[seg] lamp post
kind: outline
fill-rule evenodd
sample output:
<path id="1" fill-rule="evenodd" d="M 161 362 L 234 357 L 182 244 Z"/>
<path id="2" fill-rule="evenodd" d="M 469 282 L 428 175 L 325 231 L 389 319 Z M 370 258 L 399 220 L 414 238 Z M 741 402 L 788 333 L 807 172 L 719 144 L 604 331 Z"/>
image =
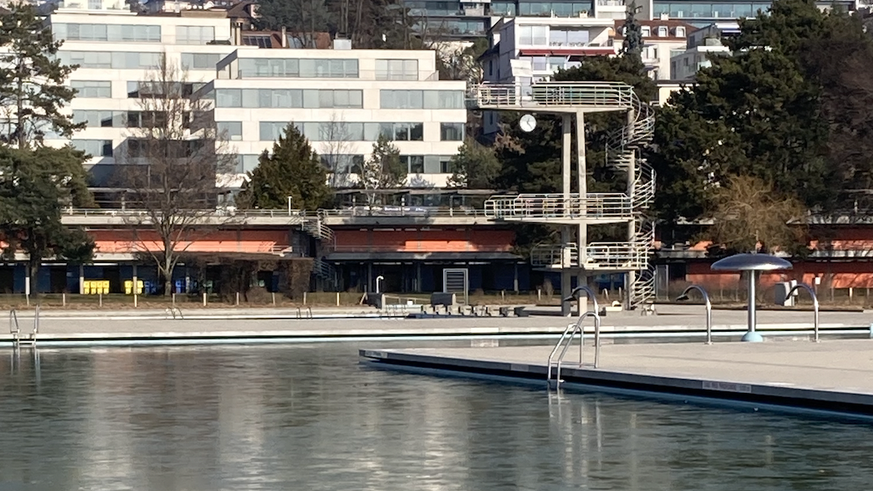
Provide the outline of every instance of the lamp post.
<path id="1" fill-rule="evenodd" d="M 696 285 L 689 285 L 680 296 L 675 299 L 678 301 L 684 301 L 689 300 L 688 293 L 693 290 L 696 290 L 700 292 L 705 302 L 706 318 L 706 344 L 708 345 L 712 344 L 712 309 L 710 299 L 707 293 L 703 287 Z"/>

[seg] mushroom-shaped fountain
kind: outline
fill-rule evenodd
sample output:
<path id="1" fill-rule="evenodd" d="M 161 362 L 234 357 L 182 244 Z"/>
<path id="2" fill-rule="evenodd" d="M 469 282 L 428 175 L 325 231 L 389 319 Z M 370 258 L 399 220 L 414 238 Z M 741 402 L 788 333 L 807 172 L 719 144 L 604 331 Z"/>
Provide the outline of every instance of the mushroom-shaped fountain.
<path id="1" fill-rule="evenodd" d="M 756 292 L 756 277 L 758 271 L 767 271 L 793 269 L 791 263 L 784 259 L 769 254 L 753 254 L 745 253 L 735 255 L 719 260 L 712 264 L 711 269 L 715 271 L 747 271 L 749 276 L 748 297 L 748 332 L 742 337 L 742 341 L 753 342 L 763 342 L 762 336 L 756 332 L 756 306 L 755 302 Z"/>

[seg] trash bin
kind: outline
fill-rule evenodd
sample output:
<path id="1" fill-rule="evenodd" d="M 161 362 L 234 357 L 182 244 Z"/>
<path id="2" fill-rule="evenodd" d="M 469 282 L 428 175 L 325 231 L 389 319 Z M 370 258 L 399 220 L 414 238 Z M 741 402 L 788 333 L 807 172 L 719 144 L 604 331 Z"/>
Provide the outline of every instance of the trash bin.
<path id="1" fill-rule="evenodd" d="M 528 317 L 529 315 L 530 314 L 525 311 L 525 307 L 521 306 L 519 307 L 514 307 L 513 311 L 514 311 L 515 316 L 520 317 Z"/>

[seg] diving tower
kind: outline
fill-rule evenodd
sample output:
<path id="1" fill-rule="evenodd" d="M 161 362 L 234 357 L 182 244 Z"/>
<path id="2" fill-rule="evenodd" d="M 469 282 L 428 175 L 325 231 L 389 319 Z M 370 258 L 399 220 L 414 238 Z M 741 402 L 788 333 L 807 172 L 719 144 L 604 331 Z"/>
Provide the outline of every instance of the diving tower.
<path id="1" fill-rule="evenodd" d="M 542 82 L 527 86 L 512 84 L 478 84 L 470 87 L 468 103 L 472 109 L 560 115 L 562 120 L 563 135 L 562 144 L 562 192 L 549 194 L 526 194 L 490 197 L 485 204 L 485 214 L 493 220 L 558 225 L 561 229 L 561 243 L 536 245 L 531 254 L 531 263 L 535 268 L 561 272 L 561 298 L 570 297 L 572 275 L 576 276 L 578 285 L 587 285 L 589 275 L 605 273 L 626 273 L 624 307 L 630 310 L 651 301 L 654 296 L 654 268 L 650 260 L 654 237 L 654 223 L 645 214 L 655 194 L 655 172 L 640 155 L 640 150 L 651 142 L 654 126 L 654 109 L 636 96 L 632 86 L 618 82 Z M 627 187 L 624 193 L 589 193 L 587 187 L 587 169 L 584 126 L 586 113 L 625 112 L 627 123 L 609 137 L 607 148 L 607 162 L 614 169 L 627 175 Z M 588 225 L 627 224 L 627 240 L 616 242 L 588 242 Z M 574 118 L 576 125 L 576 154 L 574 158 L 572 143 Z M 562 314 L 569 316 L 571 305 L 565 300 L 562 304 Z M 574 159 L 576 163 L 576 183 L 571 182 Z"/>

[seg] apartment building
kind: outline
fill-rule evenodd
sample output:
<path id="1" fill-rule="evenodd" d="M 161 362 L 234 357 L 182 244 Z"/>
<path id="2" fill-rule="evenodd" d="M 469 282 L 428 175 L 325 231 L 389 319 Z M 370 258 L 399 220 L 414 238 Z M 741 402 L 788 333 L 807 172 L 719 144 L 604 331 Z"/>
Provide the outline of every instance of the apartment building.
<path id="1" fill-rule="evenodd" d="M 408 169 L 407 186 L 419 188 L 444 187 L 450 174 L 449 161 L 463 141 L 466 112 L 464 98 L 466 86 L 464 81 L 439 81 L 436 72 L 435 52 L 428 51 L 352 50 L 346 41 L 338 41 L 332 50 L 263 50 L 240 47 L 217 64 L 218 76 L 201 90 L 215 100 L 214 118 L 218 128 L 229 136 L 240 157 L 237 173 L 241 176 L 255 167 L 261 150 L 270 147 L 289 123 L 294 123 L 311 142 L 327 165 L 343 177 L 336 183 L 345 186 L 371 152 L 373 144 L 381 133 L 392 139 Z"/>
<path id="2" fill-rule="evenodd" d="M 571 18 L 557 17 L 517 17 L 500 19 L 491 29 L 490 48 L 480 59 L 483 69 L 483 79 L 488 83 L 512 84 L 520 86 L 523 94 L 529 92 L 531 84 L 550 78 L 557 70 L 578 66 L 584 57 L 600 55 L 614 55 L 616 49 L 613 45 L 615 19 L 584 17 Z M 497 111 L 484 111 L 484 133 L 497 132 L 499 120 Z"/>
<path id="3" fill-rule="evenodd" d="M 641 56 L 643 63 L 646 67 L 651 78 L 656 81 L 669 80 L 673 79 L 671 72 L 671 58 L 684 52 L 687 47 L 688 38 L 696 28 L 690 24 L 683 21 L 668 19 L 660 19 L 656 20 L 640 20 L 643 42 Z M 623 44 L 625 33 L 625 20 L 615 21 L 615 37 L 614 43 L 617 48 Z"/>
<path id="4" fill-rule="evenodd" d="M 257 155 L 271 147 L 280 130 L 291 121 L 301 127 L 318 151 L 325 152 L 325 127 L 341 127 L 346 134 L 340 143 L 330 141 L 333 158 L 346 168 L 363 161 L 380 133 L 392 137 L 410 169 L 410 187 L 443 187 L 448 177 L 448 161 L 463 140 L 466 111 L 464 107 L 464 81 L 438 81 L 434 51 L 357 51 L 340 41 L 337 49 L 292 49 L 285 33 L 268 33 L 270 45 L 286 49 L 262 49 L 268 44 L 246 39 L 259 33 L 243 32 L 233 27 L 224 9 L 183 9 L 176 12 L 162 11 L 146 15 L 129 12 L 122 0 L 70 0 L 61 4 L 48 18 L 56 38 L 65 40 L 59 56 L 64 63 L 80 65 L 68 82 L 80 92 L 70 106 L 75 120 L 87 123 L 87 128 L 73 135 L 72 144 L 93 156 L 87 165 L 95 185 L 110 185 L 127 139 L 144 120 L 139 101 L 139 86 L 153 75 L 162 55 L 171 66 L 183 67 L 192 94 L 199 90 L 215 98 L 215 121 L 230 138 L 231 148 L 240 155 L 235 177 L 228 181 L 239 186 L 245 173 L 257 166 Z M 48 144 L 63 145 L 69 141 L 48 134 Z"/>
<path id="5" fill-rule="evenodd" d="M 676 81 L 688 81 L 693 80 L 696 74 L 700 69 L 711 65 L 710 57 L 714 55 L 728 54 L 729 50 L 722 42 L 722 37 L 737 35 L 739 31 L 739 25 L 735 22 L 719 22 L 695 31 L 688 37 L 686 49 L 682 52 L 674 55 L 670 60 L 671 70 L 671 78 Z"/>

